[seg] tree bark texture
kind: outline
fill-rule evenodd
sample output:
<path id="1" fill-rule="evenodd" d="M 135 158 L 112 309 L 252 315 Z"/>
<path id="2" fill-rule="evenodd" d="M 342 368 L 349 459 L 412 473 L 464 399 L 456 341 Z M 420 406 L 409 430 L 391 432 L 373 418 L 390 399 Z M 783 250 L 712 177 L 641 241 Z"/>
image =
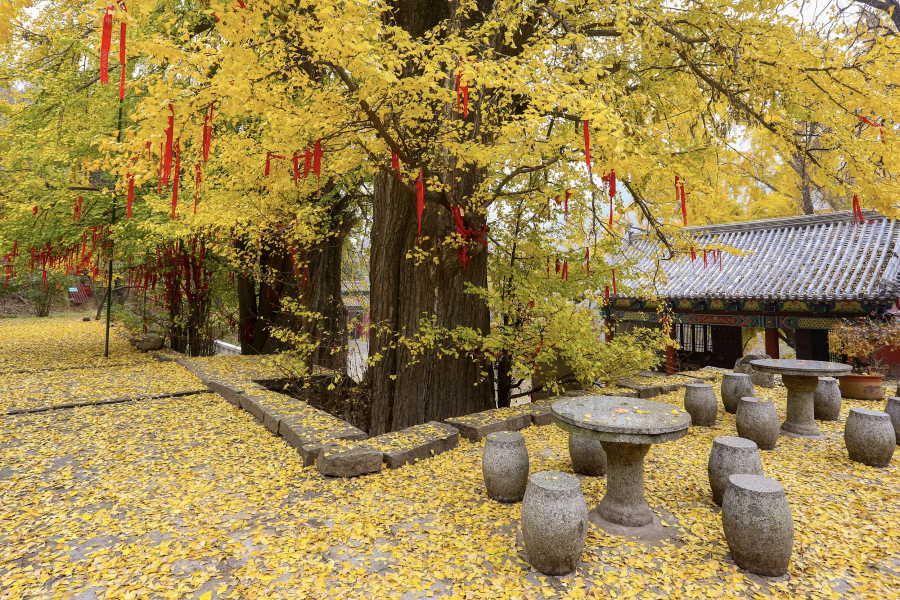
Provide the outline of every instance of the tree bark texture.
<path id="1" fill-rule="evenodd" d="M 487 285 L 487 257 L 480 244 L 470 244 L 472 259 L 464 272 L 455 250 L 441 245 L 445 238 L 456 230 L 450 211 L 437 204 L 427 204 L 422 219 L 422 249 L 431 253 L 420 265 L 406 255 L 416 251 L 418 225 L 415 196 L 391 175 L 379 173 L 375 178 L 370 276 L 371 280 L 371 320 L 373 328 L 369 355 L 381 354 L 372 369 L 372 421 L 370 436 L 427 422 L 493 408 L 493 384 L 489 363 L 482 357 L 442 355 L 440 346 L 427 349 L 415 362 L 408 348 L 397 344 L 398 336 L 412 336 L 420 330 L 419 319 L 426 318 L 437 327 L 469 326 L 486 333 L 490 325 L 488 308 L 480 298 L 465 291 L 467 281 L 479 286 Z M 482 371 L 488 371 L 488 377 L 482 377 Z M 437 255 L 438 265 L 431 258 Z"/>

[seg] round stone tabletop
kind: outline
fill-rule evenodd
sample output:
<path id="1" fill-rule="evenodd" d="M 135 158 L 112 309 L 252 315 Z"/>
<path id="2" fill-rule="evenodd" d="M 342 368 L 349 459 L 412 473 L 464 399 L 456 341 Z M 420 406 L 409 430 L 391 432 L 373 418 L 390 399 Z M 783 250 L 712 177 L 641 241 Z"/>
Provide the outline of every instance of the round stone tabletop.
<path id="1" fill-rule="evenodd" d="M 566 431 L 602 441 L 641 444 L 657 444 L 676 440 L 686 435 L 691 422 L 690 414 L 670 404 L 641 399 L 605 396 L 582 396 L 582 397 L 562 399 L 554 403 L 551 408 L 556 424 Z"/>
<path id="2" fill-rule="evenodd" d="M 849 374 L 852 370 L 852 366 L 839 363 L 809 360 L 783 359 L 765 359 L 749 361 L 753 368 L 762 372 L 785 375 L 820 377 L 838 377 Z"/>

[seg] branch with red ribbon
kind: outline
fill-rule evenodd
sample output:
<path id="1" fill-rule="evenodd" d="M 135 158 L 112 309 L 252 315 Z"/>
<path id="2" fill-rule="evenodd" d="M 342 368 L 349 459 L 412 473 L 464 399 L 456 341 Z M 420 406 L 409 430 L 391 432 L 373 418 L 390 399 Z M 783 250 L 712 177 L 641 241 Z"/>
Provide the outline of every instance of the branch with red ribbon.
<path id="1" fill-rule="evenodd" d="M 869 119 L 861 115 L 858 115 L 859 120 L 866 125 L 870 127 L 877 128 L 879 131 L 879 133 L 882 144 L 886 144 L 886 141 L 884 132 L 884 128 L 883 124 L 876 123 Z"/>
<path id="2" fill-rule="evenodd" d="M 683 225 L 687 226 L 688 222 L 687 217 L 686 199 L 685 184 L 684 180 L 678 176 L 675 176 L 675 192 L 676 202 L 680 201 L 683 218 Z"/>
<path id="3" fill-rule="evenodd" d="M 876 222 L 874 220 L 870 221 L 867 221 L 862 210 L 860 202 L 857 195 L 853 195 L 853 210 L 855 222 L 855 225 L 858 226 L 861 224 L 872 224 Z"/>
<path id="4" fill-rule="evenodd" d="M 467 270 L 467 266 L 471 259 L 469 258 L 467 244 L 471 241 L 479 241 L 486 245 L 486 241 L 480 237 L 488 230 L 487 225 L 483 226 L 480 232 L 477 231 L 465 225 L 462 212 L 458 206 L 450 206 L 452 216 L 456 225 L 456 233 L 462 237 L 463 241 L 462 245 L 457 251 L 458 256 L 464 270 Z"/>
<path id="5" fill-rule="evenodd" d="M 610 173 L 601 177 L 601 180 L 608 190 L 609 200 L 610 204 L 609 209 L 609 226 L 613 227 L 613 213 L 614 209 L 613 205 L 613 201 L 616 195 L 616 176 L 613 168 Z"/>

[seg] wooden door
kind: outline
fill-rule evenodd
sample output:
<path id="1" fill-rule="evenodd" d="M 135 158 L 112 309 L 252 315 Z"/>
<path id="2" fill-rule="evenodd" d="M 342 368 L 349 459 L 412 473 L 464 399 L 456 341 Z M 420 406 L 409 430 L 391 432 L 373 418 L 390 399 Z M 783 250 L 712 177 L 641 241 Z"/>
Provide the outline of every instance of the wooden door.
<path id="1" fill-rule="evenodd" d="M 735 362 L 743 356 L 742 328 L 738 327 L 713 325 L 711 328 L 712 340 L 712 366 L 723 368 L 734 368 Z"/>

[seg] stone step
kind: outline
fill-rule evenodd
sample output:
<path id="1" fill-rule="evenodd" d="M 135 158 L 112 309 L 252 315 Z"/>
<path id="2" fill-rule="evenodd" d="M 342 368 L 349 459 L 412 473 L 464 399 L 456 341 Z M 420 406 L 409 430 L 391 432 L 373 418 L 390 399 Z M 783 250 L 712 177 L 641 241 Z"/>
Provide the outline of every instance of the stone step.
<path id="1" fill-rule="evenodd" d="M 367 441 L 356 441 L 342 440 L 329 442 L 322 445 L 317 454 L 315 462 L 317 470 L 323 475 L 334 477 L 348 478 L 381 471 L 383 454 L 381 450 L 374 447 Z"/>
<path id="2" fill-rule="evenodd" d="M 493 409 L 460 417 L 445 418 L 444 423 L 456 428 L 461 436 L 472 441 L 479 441 L 485 438 L 488 434 L 500 431 L 516 431 L 529 426 L 533 422 L 530 414 L 520 407 Z"/>
<path id="3" fill-rule="evenodd" d="M 369 439 L 367 443 L 383 453 L 383 459 L 387 467 L 392 469 L 426 459 L 451 449 L 458 445 L 459 433 L 455 427 L 442 423 L 432 421 L 421 425 L 415 426 Z"/>

